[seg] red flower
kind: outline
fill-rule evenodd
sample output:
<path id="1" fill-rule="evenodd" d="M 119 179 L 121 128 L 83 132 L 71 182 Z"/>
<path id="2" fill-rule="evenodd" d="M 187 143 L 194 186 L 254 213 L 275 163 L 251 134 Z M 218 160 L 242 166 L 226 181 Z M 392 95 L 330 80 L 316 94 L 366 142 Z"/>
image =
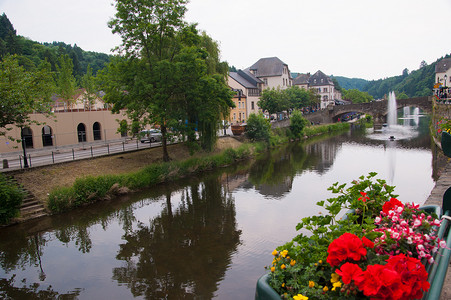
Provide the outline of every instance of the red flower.
<path id="1" fill-rule="evenodd" d="M 389 211 L 394 209 L 394 208 L 398 206 L 399 207 L 404 207 L 403 203 L 399 201 L 399 200 L 395 198 L 391 198 L 390 201 L 384 203 L 382 210 L 384 213 L 388 214 Z"/>
<path id="2" fill-rule="evenodd" d="M 336 266 L 342 262 L 348 259 L 355 261 L 358 261 L 367 254 L 367 250 L 366 250 L 362 241 L 359 237 L 353 234 L 349 233 L 345 233 L 336 239 L 329 245 L 328 249 L 328 253 L 327 262 L 332 266 Z"/>
<path id="3" fill-rule="evenodd" d="M 361 192 L 360 193 L 362 196 L 363 197 L 359 197 L 358 200 L 363 202 L 367 202 L 365 201 L 369 200 L 369 197 L 365 196 L 367 195 L 367 193 Z"/>
<path id="4" fill-rule="evenodd" d="M 364 246 L 371 249 L 374 248 L 374 243 L 370 240 L 364 236 L 362 237 L 362 241 L 364 245 Z"/>
<path id="5" fill-rule="evenodd" d="M 350 284 L 352 279 L 357 284 L 355 285 L 360 285 L 361 283 L 364 279 L 364 274 L 361 268 L 356 264 L 351 263 L 347 262 L 348 263 L 343 264 L 340 269 L 338 269 L 334 272 L 336 273 L 342 277 L 342 281 L 346 284 Z"/>

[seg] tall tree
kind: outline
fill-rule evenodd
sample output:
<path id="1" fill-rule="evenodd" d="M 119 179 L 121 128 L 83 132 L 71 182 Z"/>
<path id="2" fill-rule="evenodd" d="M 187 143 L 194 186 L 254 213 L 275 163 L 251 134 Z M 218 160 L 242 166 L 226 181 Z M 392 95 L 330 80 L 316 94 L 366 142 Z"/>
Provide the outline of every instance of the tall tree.
<path id="1" fill-rule="evenodd" d="M 14 125 L 20 128 L 22 133 L 24 128 L 33 123 L 37 123 L 30 118 L 30 114 L 34 112 L 39 112 L 47 115 L 51 115 L 51 97 L 54 85 L 49 62 L 44 62 L 36 72 L 26 71 L 23 67 L 19 65 L 17 58 L 14 56 L 6 56 L 0 63 L 0 135 L 8 136 L 7 131 L 11 129 L 10 125 Z M 28 167 L 25 150 L 25 146 L 22 139 L 22 146 L 24 153 L 24 167 Z"/>
<path id="2" fill-rule="evenodd" d="M 64 100 L 68 109 L 70 106 L 72 101 L 75 94 L 76 88 L 76 81 L 73 75 L 73 64 L 71 59 L 67 54 L 59 56 L 59 64 L 57 67 L 57 92 L 60 97 Z"/>
<path id="3" fill-rule="evenodd" d="M 117 50 L 124 56 L 115 59 L 101 76 L 106 92 L 105 99 L 114 104 L 114 112 L 125 108 L 132 119 L 139 119 L 144 124 L 158 124 L 162 129 L 163 161 L 169 161 L 169 155 L 167 150 L 168 128 L 176 128 L 183 130 L 199 128 L 200 136 L 206 138 L 203 142 L 207 149 L 214 137 L 213 132 L 216 127 L 218 112 L 229 106 L 231 98 L 224 80 L 215 75 L 228 68 L 219 62 L 215 52 L 217 48 L 213 41 L 199 35 L 194 25 L 189 26 L 183 20 L 186 9 L 184 0 L 142 0 L 138 1 L 116 0 L 117 13 L 109 25 L 113 32 L 122 36 L 122 44 Z M 185 122 L 190 123 L 184 127 Z"/>
<path id="4" fill-rule="evenodd" d="M 268 111 L 269 114 L 271 114 L 288 110 L 290 107 L 288 93 L 284 90 L 272 88 L 273 89 L 265 89 L 262 93 L 260 100 L 257 105 L 264 111 Z"/>

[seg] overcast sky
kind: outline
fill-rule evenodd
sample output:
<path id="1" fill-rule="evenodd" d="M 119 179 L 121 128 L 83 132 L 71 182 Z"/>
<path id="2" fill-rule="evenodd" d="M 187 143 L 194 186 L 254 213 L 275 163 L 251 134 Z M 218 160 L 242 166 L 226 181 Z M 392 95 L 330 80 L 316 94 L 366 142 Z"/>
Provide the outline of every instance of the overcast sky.
<path id="1" fill-rule="evenodd" d="M 398 75 L 406 68 L 410 71 L 418 69 L 423 59 L 429 64 L 451 52 L 451 37 L 450 30 L 451 0 L 254 0 L 191 0 L 187 7 L 186 21 L 196 23 L 214 39 L 219 42 L 223 60 L 238 68 L 248 68 L 260 58 L 276 56 L 287 64 L 292 72 L 313 73 L 320 70 L 329 75 L 341 76 L 371 80 Z M 40 42 L 62 41 L 68 44 L 76 44 L 84 50 L 109 53 L 111 49 L 120 44 L 120 38 L 112 34 L 107 25 L 108 20 L 114 16 L 113 0 L 0 0 L 0 12 L 5 12 L 18 34 Z"/>

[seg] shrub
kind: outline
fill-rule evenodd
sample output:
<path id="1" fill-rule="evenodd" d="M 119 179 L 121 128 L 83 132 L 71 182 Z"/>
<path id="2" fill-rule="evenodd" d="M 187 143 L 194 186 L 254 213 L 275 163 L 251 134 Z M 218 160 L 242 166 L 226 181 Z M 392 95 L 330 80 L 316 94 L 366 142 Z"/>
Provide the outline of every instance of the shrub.
<path id="1" fill-rule="evenodd" d="M 62 187 L 55 189 L 49 193 L 47 205 L 50 211 L 54 213 L 61 213 L 67 211 L 71 209 L 75 200 L 75 193 L 73 187 Z"/>
<path id="2" fill-rule="evenodd" d="M 247 121 L 246 131 L 245 133 L 248 138 L 252 141 L 264 141 L 269 144 L 270 135 L 271 133 L 271 126 L 268 120 L 264 118 L 263 114 L 250 114 L 250 115 Z"/>
<path id="3" fill-rule="evenodd" d="M 301 112 L 297 110 L 295 110 L 292 114 L 290 120 L 290 125 L 289 127 L 293 138 L 301 138 L 303 134 L 303 131 L 308 122 L 304 117 L 303 117 Z"/>
<path id="4" fill-rule="evenodd" d="M 22 189 L 18 186 L 10 181 L 2 174 L 0 174 L 0 224 L 5 224 L 9 222 L 11 218 L 18 216 L 19 210 L 24 197 L 24 193 Z"/>

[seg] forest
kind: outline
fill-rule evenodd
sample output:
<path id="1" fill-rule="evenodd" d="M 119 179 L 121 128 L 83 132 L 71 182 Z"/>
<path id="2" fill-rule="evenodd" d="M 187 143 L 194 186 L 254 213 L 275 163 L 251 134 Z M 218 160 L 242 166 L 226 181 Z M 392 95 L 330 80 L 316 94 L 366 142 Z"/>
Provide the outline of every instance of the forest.
<path id="1" fill-rule="evenodd" d="M 72 59 L 73 65 L 73 75 L 78 81 L 86 73 L 89 65 L 94 75 L 100 70 L 104 68 L 106 64 L 110 61 L 111 56 L 103 53 L 92 52 L 83 50 L 75 44 L 72 46 L 62 42 L 42 43 L 36 42 L 17 34 L 12 24 L 4 12 L 0 17 L 0 59 L 9 54 L 16 55 L 21 66 L 30 71 L 36 69 L 43 61 L 47 60 L 50 64 L 53 72 L 57 72 L 58 62 L 58 58 L 63 55 L 67 55 Z"/>

